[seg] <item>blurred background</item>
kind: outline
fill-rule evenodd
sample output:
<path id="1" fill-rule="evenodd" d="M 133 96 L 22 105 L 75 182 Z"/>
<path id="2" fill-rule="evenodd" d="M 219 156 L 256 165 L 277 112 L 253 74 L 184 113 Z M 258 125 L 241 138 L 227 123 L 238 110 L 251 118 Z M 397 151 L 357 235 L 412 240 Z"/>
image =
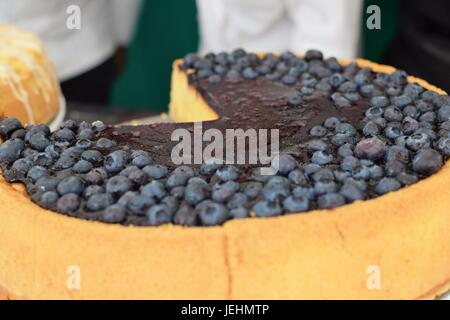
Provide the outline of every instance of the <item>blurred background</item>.
<path id="1" fill-rule="evenodd" d="M 340 58 L 363 57 L 377 62 L 391 64 L 417 76 L 422 77 L 446 90 L 450 90 L 450 0 L 425 1 L 385 0 L 154 0 L 41 0 L 38 7 L 35 0 L 0 0 L 0 20 L 12 23 L 37 33 L 44 41 L 57 67 L 63 90 L 68 102 L 70 118 L 92 120 L 100 117 L 107 122 L 114 122 L 156 114 L 167 110 L 169 99 L 172 62 L 190 52 L 199 51 L 203 53 L 210 51 L 232 50 L 239 46 L 249 50 L 284 51 L 301 52 L 309 48 L 316 48 L 324 51 L 327 56 L 335 55 Z M 81 8 L 82 26 L 80 30 L 61 30 L 61 26 L 69 15 L 77 12 L 65 9 L 73 3 Z M 380 9 L 381 29 L 369 29 L 366 24 L 372 13 L 366 12 L 370 5 L 377 5 Z"/>

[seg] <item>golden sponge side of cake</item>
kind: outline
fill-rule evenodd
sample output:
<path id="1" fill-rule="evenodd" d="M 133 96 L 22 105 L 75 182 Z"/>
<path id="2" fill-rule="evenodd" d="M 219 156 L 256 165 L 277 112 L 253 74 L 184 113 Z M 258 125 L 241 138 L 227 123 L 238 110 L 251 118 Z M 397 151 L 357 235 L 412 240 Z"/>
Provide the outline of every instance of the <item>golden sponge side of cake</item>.
<path id="1" fill-rule="evenodd" d="M 54 118 L 58 111 L 60 106 L 60 91 L 58 82 L 56 78 L 53 66 L 47 57 L 42 43 L 36 36 L 9 25 L 0 25 L 0 117 L 15 117 L 25 124 L 44 123 L 48 123 Z"/>

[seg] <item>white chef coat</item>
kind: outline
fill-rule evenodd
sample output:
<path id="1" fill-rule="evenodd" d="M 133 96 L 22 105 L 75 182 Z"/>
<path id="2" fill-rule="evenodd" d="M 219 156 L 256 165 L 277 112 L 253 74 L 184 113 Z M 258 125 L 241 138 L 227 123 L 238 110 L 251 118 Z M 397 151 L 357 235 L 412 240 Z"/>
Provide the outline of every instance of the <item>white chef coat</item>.
<path id="1" fill-rule="evenodd" d="M 264 51 L 277 52 L 289 50 L 296 52 L 303 52 L 308 49 L 314 48 L 323 51 L 326 56 L 336 56 L 342 58 L 353 58 L 358 54 L 362 12 L 362 0 L 197 0 L 199 15 L 201 41 L 200 50 L 203 54 L 210 51 L 217 52 L 223 50 L 227 51 L 241 47 L 251 51 Z"/>
<path id="2" fill-rule="evenodd" d="M 50 57 L 56 67 L 58 78 L 62 81 L 75 77 L 99 65 L 112 55 L 117 47 L 128 44 L 132 35 L 141 0 L 13 0 L 0 0 L 0 22 L 12 24 L 37 34 L 43 41 Z M 66 22 L 70 15 L 66 9 L 72 5 L 80 6 L 81 18 L 81 30 L 68 29 Z"/>

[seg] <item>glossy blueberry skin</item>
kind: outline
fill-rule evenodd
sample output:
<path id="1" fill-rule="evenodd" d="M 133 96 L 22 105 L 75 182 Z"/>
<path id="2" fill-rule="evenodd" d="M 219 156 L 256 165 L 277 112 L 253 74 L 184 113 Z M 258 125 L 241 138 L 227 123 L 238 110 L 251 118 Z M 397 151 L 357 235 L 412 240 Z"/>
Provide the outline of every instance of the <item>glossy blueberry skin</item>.
<path id="1" fill-rule="evenodd" d="M 3 139 L 4 140 L 8 139 L 11 134 L 15 131 L 23 128 L 23 127 L 19 120 L 15 118 L 5 118 L 0 120 L 0 134 Z"/>
<path id="2" fill-rule="evenodd" d="M 393 178 L 383 178 L 377 185 L 375 189 L 376 192 L 380 195 L 382 195 L 390 192 L 395 191 L 401 188 L 401 185 L 399 181 Z"/>
<path id="3" fill-rule="evenodd" d="M 102 193 L 98 193 L 100 194 L 95 194 L 90 197 L 86 203 L 86 208 L 88 211 L 95 212 L 101 211 L 105 209 L 112 204 L 113 201 L 111 196 L 108 194 Z"/>
<path id="4" fill-rule="evenodd" d="M 290 196 L 284 200 L 283 203 L 283 208 L 289 213 L 304 212 L 308 210 L 309 210 L 309 206 L 310 206 L 308 198 L 303 196 Z"/>
<path id="5" fill-rule="evenodd" d="M 253 207 L 252 210 L 258 218 L 259 217 L 269 217 L 281 215 L 283 210 L 279 204 L 267 201 L 259 201 L 261 202 L 257 202 Z"/>
<path id="6" fill-rule="evenodd" d="M 161 225 L 170 223 L 172 219 L 172 214 L 171 214 L 169 209 L 166 205 L 162 204 L 158 205 L 155 205 L 148 209 L 147 213 L 146 213 L 148 224 L 152 226 L 159 226 Z"/>
<path id="7" fill-rule="evenodd" d="M 323 151 L 317 151 L 315 152 L 314 152 L 311 158 L 311 160 L 314 164 L 323 165 L 327 164 L 333 161 L 333 156 L 327 152 Z"/>
<path id="8" fill-rule="evenodd" d="M 144 196 L 152 198 L 160 199 L 164 198 L 167 194 L 166 188 L 162 182 L 154 180 L 149 183 L 141 188 L 141 192 Z"/>
<path id="9" fill-rule="evenodd" d="M 199 204 L 195 209 L 195 210 L 199 217 L 201 224 L 205 226 L 210 226 L 221 225 L 229 219 L 229 213 L 227 208 L 222 204 L 217 203 L 207 200 Z"/>
<path id="10" fill-rule="evenodd" d="M 160 165 L 149 165 L 147 166 L 146 166 L 142 169 L 150 178 L 155 179 L 161 179 L 167 176 L 168 172 L 168 170 L 166 166 Z"/>
<path id="11" fill-rule="evenodd" d="M 78 209 L 80 205 L 80 201 L 78 195 L 71 193 L 64 195 L 57 200 L 56 207 L 57 211 L 63 213 L 70 213 L 74 212 Z"/>
<path id="12" fill-rule="evenodd" d="M 131 181 L 127 178 L 122 176 L 115 176 L 107 180 L 106 187 L 106 191 L 111 194 L 115 197 L 119 196 L 132 189 L 132 185 Z"/>
<path id="13" fill-rule="evenodd" d="M 438 152 L 430 148 L 426 148 L 417 153 L 413 160 L 412 165 L 414 171 L 419 174 L 426 175 L 430 175 L 440 170 L 443 165 L 443 159 L 442 155 Z"/>
<path id="14" fill-rule="evenodd" d="M 39 205 L 46 209 L 56 209 L 56 204 L 59 198 L 59 195 L 54 191 L 49 191 L 44 193 L 43 194 L 39 202 L 38 201 Z"/>
<path id="15" fill-rule="evenodd" d="M 235 180 L 239 178 L 240 172 L 235 166 L 227 165 L 228 166 L 224 166 L 217 169 L 216 174 L 222 181 L 231 181 Z"/>
<path id="16" fill-rule="evenodd" d="M 195 173 L 194 172 L 192 168 L 185 166 L 180 166 L 175 169 L 170 175 L 166 183 L 168 188 L 170 189 L 174 187 L 180 186 L 184 186 L 188 180 L 189 178 L 193 177 Z"/>
<path id="17" fill-rule="evenodd" d="M 197 214 L 192 207 L 186 204 L 184 204 L 179 207 L 174 216 L 173 220 L 175 224 L 185 226 L 197 226 L 199 223 L 199 218 Z"/>
<path id="18" fill-rule="evenodd" d="M 21 153 L 25 148 L 25 146 L 24 142 L 20 139 L 14 139 L 12 140 L 8 140 L 0 145 L 0 162 L 9 164 L 19 159 Z"/>
<path id="19" fill-rule="evenodd" d="M 126 218 L 126 208 L 118 204 L 114 204 L 106 208 L 103 214 L 103 221 L 109 223 L 119 223 L 123 222 Z"/>
<path id="20" fill-rule="evenodd" d="M 128 155 L 125 151 L 119 150 L 111 153 L 105 158 L 104 162 L 104 166 L 107 171 L 111 173 L 116 173 L 124 169 L 128 161 L 129 156 Z"/>
<path id="21" fill-rule="evenodd" d="M 150 197 L 143 195 L 130 195 L 128 200 L 123 199 L 122 203 L 124 205 L 126 201 L 126 206 L 130 213 L 136 215 L 140 216 L 145 214 L 146 210 L 148 210 L 151 206 L 155 204 L 155 202 L 152 197 Z"/>
<path id="22" fill-rule="evenodd" d="M 85 185 L 84 181 L 80 178 L 76 176 L 71 176 L 64 179 L 60 182 L 58 183 L 57 190 L 60 195 L 63 195 L 71 193 L 73 194 L 80 195 L 84 190 Z"/>
<path id="23" fill-rule="evenodd" d="M 271 166 L 280 174 L 284 175 L 288 174 L 297 167 L 297 162 L 291 155 L 287 154 L 281 154 L 274 157 L 271 162 Z"/>
<path id="24" fill-rule="evenodd" d="M 188 183 L 188 184 L 185 189 L 184 198 L 185 201 L 189 204 L 193 206 L 197 205 L 199 203 L 204 200 L 205 200 L 208 195 L 207 189 L 206 189 L 205 185 L 204 185 L 200 183 Z"/>
<path id="25" fill-rule="evenodd" d="M 345 204 L 345 199 L 341 194 L 335 193 L 328 193 L 324 195 L 323 195 L 318 198 L 317 204 L 320 209 L 332 209 L 341 206 Z"/>

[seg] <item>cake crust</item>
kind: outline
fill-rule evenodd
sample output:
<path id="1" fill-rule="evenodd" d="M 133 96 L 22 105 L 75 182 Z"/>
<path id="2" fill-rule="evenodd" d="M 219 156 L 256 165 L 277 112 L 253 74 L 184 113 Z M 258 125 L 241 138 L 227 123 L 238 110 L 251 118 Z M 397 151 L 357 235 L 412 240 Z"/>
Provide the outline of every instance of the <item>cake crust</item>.
<path id="1" fill-rule="evenodd" d="M 8 184 L 0 177 L 0 241 L 3 245 L 0 255 L 0 286 L 4 288 L 5 297 L 22 297 L 30 299 L 269 299 L 417 299 L 434 298 L 450 288 L 450 219 L 448 182 L 450 178 L 450 164 L 447 163 L 440 172 L 411 186 L 372 200 L 361 201 L 332 210 L 324 210 L 264 219 L 249 219 L 229 221 L 220 227 L 202 228 L 186 228 L 168 225 L 155 228 L 140 228 L 91 222 L 64 216 L 41 208 L 31 202 L 22 185 Z M 188 84 L 186 75 L 178 69 L 179 61 L 175 63 L 172 91 L 171 115 L 178 121 L 213 120 L 215 113 Z M 67 268 L 74 265 L 80 268 L 80 290 L 71 290 L 67 285 L 68 276 Z M 381 289 L 371 290 L 367 286 L 369 266 L 379 267 Z M 359 60 L 359 66 L 368 66 L 377 72 L 390 72 L 395 69 Z M 443 92 L 421 80 L 410 77 L 428 89 Z M 181 110 L 183 96 L 185 113 Z"/>

